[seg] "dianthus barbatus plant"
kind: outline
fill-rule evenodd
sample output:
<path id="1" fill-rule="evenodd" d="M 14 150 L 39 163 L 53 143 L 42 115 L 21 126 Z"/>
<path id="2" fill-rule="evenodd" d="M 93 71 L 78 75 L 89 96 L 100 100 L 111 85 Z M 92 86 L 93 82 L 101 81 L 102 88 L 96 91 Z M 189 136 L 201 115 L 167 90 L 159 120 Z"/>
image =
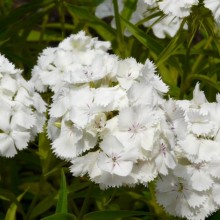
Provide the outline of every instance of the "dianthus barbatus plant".
<path id="1" fill-rule="evenodd" d="M 151 180 L 156 180 L 156 198 L 169 214 L 190 219 L 203 219 L 218 209 L 220 204 L 219 196 L 220 172 L 219 168 L 220 148 L 219 138 L 220 122 L 217 116 L 219 112 L 219 94 L 215 103 L 209 103 L 197 84 L 194 90 L 194 98 L 190 101 L 185 100 L 177 101 L 171 99 L 165 100 L 162 96 L 168 92 L 168 87 L 156 73 L 156 67 L 148 58 L 144 64 L 139 63 L 133 58 L 122 59 L 109 53 L 110 43 L 86 36 L 82 31 L 63 40 L 57 47 L 45 49 L 38 58 L 38 63 L 33 69 L 31 82 L 38 82 L 34 85 L 38 91 L 45 91 L 48 87 L 53 93 L 52 102 L 49 109 L 48 135 L 52 142 L 52 150 L 60 158 L 71 162 L 70 170 L 73 176 L 83 176 L 87 175 L 90 180 L 100 185 L 102 189 L 110 187 L 133 186 L 140 184 L 147 185 Z"/>
<path id="2" fill-rule="evenodd" d="M 32 80 L 36 82 L 36 89 L 43 91 L 49 87 L 54 93 L 49 113 L 50 117 L 48 124 L 48 135 L 52 142 L 53 153 L 62 158 L 71 161 L 72 165 L 70 169 L 74 176 L 88 175 L 92 181 L 99 184 L 103 188 L 126 185 L 133 186 L 139 183 L 145 184 L 157 177 L 158 173 L 166 175 L 169 169 L 173 169 L 176 164 L 173 152 L 173 139 L 172 132 L 166 121 L 165 114 L 161 106 L 164 104 L 163 94 L 167 92 L 168 88 L 156 73 L 155 66 L 150 60 L 146 60 L 145 64 L 138 63 L 134 58 L 128 58 L 123 60 L 118 57 L 107 52 L 110 47 L 110 43 L 100 41 L 96 38 L 91 38 L 82 31 L 77 34 L 72 35 L 61 42 L 58 47 L 45 49 L 39 57 L 37 65 L 34 67 Z"/>

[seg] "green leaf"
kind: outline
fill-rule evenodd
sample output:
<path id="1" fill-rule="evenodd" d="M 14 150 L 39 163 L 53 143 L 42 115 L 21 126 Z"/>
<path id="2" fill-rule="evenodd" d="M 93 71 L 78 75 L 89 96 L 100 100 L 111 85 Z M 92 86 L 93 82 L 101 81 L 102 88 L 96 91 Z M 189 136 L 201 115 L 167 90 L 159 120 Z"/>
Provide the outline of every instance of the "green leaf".
<path id="1" fill-rule="evenodd" d="M 120 43 L 124 42 L 123 41 L 124 36 L 123 33 L 122 29 L 121 24 L 120 16 L 118 6 L 118 2 L 117 0 L 113 0 L 114 12 L 115 21 L 116 25 L 117 34 L 119 42 Z"/>
<path id="2" fill-rule="evenodd" d="M 215 80 L 214 80 L 211 78 L 205 75 L 193 74 L 194 75 L 190 75 L 188 78 L 188 80 L 200 80 L 206 83 L 215 88 L 219 91 L 220 91 L 220 83 L 219 83 Z"/>
<path id="3" fill-rule="evenodd" d="M 39 40 L 41 36 L 41 31 L 33 30 L 31 31 L 30 32 L 27 38 L 27 41 L 32 42 L 39 42 Z M 63 39 L 62 37 L 57 35 L 58 34 L 53 33 L 49 34 L 50 33 L 44 33 L 43 38 L 42 40 L 45 41 L 62 41 Z"/>
<path id="4" fill-rule="evenodd" d="M 176 35 L 171 39 L 169 43 L 163 50 L 159 55 L 155 62 L 158 67 L 161 64 L 174 54 L 181 45 L 181 43 L 185 41 L 185 37 L 183 37 L 183 27 L 185 23 L 186 22 L 182 22 L 181 27 Z"/>
<path id="5" fill-rule="evenodd" d="M 31 21 L 30 19 L 27 19 L 27 17 L 31 17 L 36 14 L 43 10 L 47 10 L 48 5 L 49 6 L 53 6 L 54 5 L 54 1 L 52 0 L 44 0 L 40 1 L 38 0 L 34 0 L 29 3 L 23 5 L 11 11 L 7 16 L 0 18 L 0 22 L 1 24 L 0 29 L 0 33 L 4 32 L 5 30 L 9 29 L 12 31 L 15 29 L 13 28 L 17 28 L 18 24 L 26 25 L 26 22 L 25 23 L 24 20 L 25 18 L 25 21 Z M 10 28 L 9 26 L 10 24 Z"/>
<path id="6" fill-rule="evenodd" d="M 141 211 L 131 211 L 124 210 L 120 211 L 99 211 L 93 212 L 86 214 L 83 218 L 83 220 L 112 220 L 118 218 L 122 218 L 138 216 L 148 216 L 152 218 L 152 215 L 150 213 Z"/>
<path id="7" fill-rule="evenodd" d="M 160 53 L 163 49 L 162 45 L 161 47 L 159 43 L 159 42 L 152 38 L 151 36 L 144 32 L 140 29 L 128 21 L 121 17 L 121 19 L 123 23 L 127 28 L 134 36 L 135 38 L 147 48 L 148 48 L 153 51 L 156 55 L 160 54 Z"/>
<path id="8" fill-rule="evenodd" d="M 37 153 L 43 161 L 44 160 L 48 160 L 48 156 L 50 149 L 50 141 L 47 136 L 47 133 L 46 128 L 45 126 L 43 132 L 39 134 L 38 152 Z"/>
<path id="9" fill-rule="evenodd" d="M 71 214 L 65 213 L 58 213 L 53 215 L 40 219 L 43 220 L 77 220 L 76 216 Z"/>
<path id="10" fill-rule="evenodd" d="M 132 14 L 136 9 L 137 0 L 126 0 L 124 3 L 124 7 L 121 13 L 121 15 L 124 19 L 129 20 L 131 18 Z"/>
<path id="11" fill-rule="evenodd" d="M 57 194 L 58 193 L 53 193 L 53 194 L 48 196 L 37 204 L 33 209 L 31 212 L 30 218 L 34 218 L 38 216 L 46 211 L 50 208 L 56 203 L 56 199 L 55 198 Z"/>
<path id="12" fill-rule="evenodd" d="M 29 3 L 21 5 L 23 6 L 18 7 L 15 9 L 10 11 L 10 13 L 6 16 L 2 17 L 1 21 L 3 21 L 3 23 L 1 25 L 0 29 L 3 29 L 6 25 L 7 27 L 8 22 L 12 22 L 13 23 L 20 19 L 22 19 L 26 13 L 29 14 L 31 14 L 31 12 L 36 12 L 36 9 L 43 8 L 49 7 L 47 6 L 55 3 L 54 2 L 53 0 L 40 0 L 42 1 L 37 0 L 33 0 Z"/>
<path id="13" fill-rule="evenodd" d="M 83 21 L 87 23 L 85 24 L 97 31 L 97 33 L 101 36 L 106 40 L 111 41 L 115 39 L 116 37 L 116 31 L 103 21 L 98 18 L 91 13 L 88 9 L 89 8 L 77 6 L 73 4 L 68 3 L 64 2 L 66 3 L 64 5 L 71 15 L 76 16 Z"/>
<path id="14" fill-rule="evenodd" d="M 59 196 L 56 208 L 56 213 L 67 213 L 68 211 L 67 195 L 67 191 L 66 180 L 65 175 L 63 169 L 61 171 L 61 182 Z"/>
<path id="15" fill-rule="evenodd" d="M 153 57 L 156 61 L 160 53 L 165 50 L 163 46 L 161 46 L 161 42 L 160 40 L 156 40 L 147 33 L 144 32 L 136 26 L 131 23 L 127 21 L 123 18 L 121 17 L 123 24 L 125 24 L 127 28 L 139 42 L 147 48 L 148 48 L 151 53 L 153 52 Z M 178 69 L 179 69 L 179 65 L 173 57 L 172 56 L 172 60 L 171 57 L 168 61 L 168 65 L 169 64 Z M 162 57 L 163 59 L 165 55 L 161 55 Z M 170 47 L 169 50 L 170 52 Z M 166 53 L 167 55 L 167 52 Z"/>
<path id="16" fill-rule="evenodd" d="M 5 220 L 16 220 L 16 214 L 18 206 L 17 202 L 16 203 L 12 203 L 8 210 L 7 211 L 5 218 Z M 27 191 L 27 190 L 25 191 L 17 197 L 17 200 L 19 202 L 25 194 Z M 21 210 L 23 215 L 24 215 L 23 210 Z"/>

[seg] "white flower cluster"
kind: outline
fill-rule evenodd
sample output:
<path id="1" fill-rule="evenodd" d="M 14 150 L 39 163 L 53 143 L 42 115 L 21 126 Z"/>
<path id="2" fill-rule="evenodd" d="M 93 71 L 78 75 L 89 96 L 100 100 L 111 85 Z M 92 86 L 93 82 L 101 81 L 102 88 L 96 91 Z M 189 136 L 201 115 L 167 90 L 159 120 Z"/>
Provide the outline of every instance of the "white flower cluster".
<path id="1" fill-rule="evenodd" d="M 13 157 L 17 152 L 17 150 L 21 150 L 27 147 L 29 141 L 34 139 L 35 135 L 42 130 L 43 125 L 45 121 L 44 113 L 46 110 L 45 102 L 44 102 L 39 94 L 35 92 L 31 83 L 26 81 L 21 75 L 22 70 L 15 69 L 14 65 L 7 60 L 4 56 L 0 54 L 0 101 L 1 105 L 0 112 L 0 155 L 7 157 Z"/>
<path id="2" fill-rule="evenodd" d="M 129 21 L 134 24 L 138 22 L 143 21 L 143 25 L 146 27 L 151 27 L 153 32 L 156 37 L 161 38 L 165 38 L 167 35 L 173 37 L 177 33 L 184 18 L 190 15 L 192 7 L 199 4 L 199 0 L 155 0 L 138 0 L 137 2 L 136 9 L 133 13 Z M 114 16 L 113 4 L 113 0 L 104 0 L 96 9 L 95 13 L 97 17 L 102 18 L 112 16 Z M 204 0 L 204 6 L 209 9 L 212 13 L 215 20 L 217 24 L 220 24 L 220 0 Z M 147 21 L 144 21 L 145 18 L 153 15 L 162 11 L 164 15 L 159 15 Z M 119 0 L 118 3 L 119 7 L 119 11 L 122 12 L 124 5 L 124 0 Z M 115 28 L 115 20 L 113 19 L 111 24 Z M 124 32 L 128 36 L 130 35 L 128 31 Z M 185 23 L 184 28 L 187 29 L 187 25 Z"/>
<path id="3" fill-rule="evenodd" d="M 167 212 L 175 216 L 184 217 L 188 219 L 204 219 L 220 207 L 220 120 L 218 116 L 220 112 L 220 95 L 217 95 L 217 103 L 209 103 L 206 99 L 204 93 L 199 90 L 199 84 L 196 85 L 191 101 L 184 100 L 178 101 L 163 99 L 163 94 L 168 92 L 168 88 L 156 73 L 154 64 L 148 60 L 143 64 L 139 63 L 133 58 L 121 59 L 106 52 L 110 47 L 110 43 L 100 41 L 96 38 L 91 38 L 82 31 L 75 35 L 72 35 L 60 43 L 57 48 L 46 48 L 39 57 L 37 64 L 34 68 L 32 81 L 36 82 L 36 89 L 43 92 L 48 88 L 54 92 L 49 112 L 50 118 L 48 124 L 48 135 L 52 142 L 53 152 L 59 157 L 72 163 L 70 169 L 73 176 L 82 176 L 86 175 L 103 189 L 110 187 L 131 186 L 138 184 L 146 185 L 157 177 L 156 194 L 158 203 L 164 207 Z"/>
<path id="4" fill-rule="evenodd" d="M 50 110 L 50 118 L 47 132 L 52 140 L 52 149 L 56 155 L 72 162 L 71 171 L 74 176 L 82 176 L 87 174 L 92 181 L 99 184 L 103 188 L 110 187 L 118 187 L 124 185 L 132 185 L 140 183 L 146 184 L 160 174 L 168 175 L 168 170 L 174 168 L 176 164 L 172 149 L 174 144 L 169 140 L 173 140 L 172 131 L 166 121 L 165 114 L 161 106 L 165 104 L 162 95 L 168 91 L 168 87 L 163 83 L 159 76 L 155 74 L 155 65 L 148 59 L 144 65 L 139 63 L 133 58 L 121 60 L 116 56 L 106 52 L 110 45 L 108 42 L 101 42 L 94 38 L 90 38 L 82 31 L 75 35 L 72 35 L 59 44 L 57 48 L 46 48 L 38 59 L 38 63 L 33 70 L 33 80 L 37 82 L 36 87 L 40 91 L 48 86 L 54 93 L 53 99 Z"/>
<path id="5" fill-rule="evenodd" d="M 220 98 L 217 94 L 217 102 L 211 104 L 207 101 L 203 92 L 199 90 L 199 84 L 197 84 L 194 90 L 192 101 L 181 100 L 183 101 L 176 101 L 170 100 L 166 103 L 165 108 L 170 125 L 174 133 L 176 145 L 174 151 L 177 164 L 174 170 L 170 170 L 169 174 L 165 176 L 161 175 L 157 183 L 156 191 L 158 203 L 164 207 L 166 211 L 173 215 L 190 219 L 204 219 L 215 211 L 220 208 L 220 121 L 219 117 L 220 111 Z"/>

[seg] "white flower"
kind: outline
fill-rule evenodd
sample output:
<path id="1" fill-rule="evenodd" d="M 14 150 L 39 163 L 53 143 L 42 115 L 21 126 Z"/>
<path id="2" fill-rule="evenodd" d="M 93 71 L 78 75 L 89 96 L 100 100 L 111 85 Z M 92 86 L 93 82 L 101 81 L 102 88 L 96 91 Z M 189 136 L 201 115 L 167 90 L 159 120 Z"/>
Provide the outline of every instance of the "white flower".
<path id="1" fill-rule="evenodd" d="M 21 73 L 22 71 L 20 69 L 16 69 L 14 65 L 15 64 L 12 64 L 7 58 L 6 59 L 4 55 L 0 54 L 0 78 L 1 80 L 2 76 L 7 75 L 16 75 Z"/>
<path id="2" fill-rule="evenodd" d="M 102 137 L 104 135 L 106 128 L 106 122 L 107 118 L 105 114 L 103 113 L 99 113 L 99 114 L 95 116 L 95 118 L 91 121 L 86 128 L 87 132 L 94 136 L 99 135 L 99 137 Z"/>
<path id="3" fill-rule="evenodd" d="M 217 182 L 213 185 L 212 196 L 215 202 L 218 206 L 219 209 L 220 205 L 220 186 L 219 182 Z"/>
<path id="4" fill-rule="evenodd" d="M 201 110 L 196 110 L 190 109 L 186 114 L 186 119 L 188 123 L 188 130 L 194 134 L 198 136 L 212 136 L 214 129 L 215 124 L 210 120 L 210 116 L 208 113 L 206 114 L 201 113 Z"/>
<path id="5" fill-rule="evenodd" d="M 114 10 L 112 0 L 106 0 L 104 1 L 96 7 L 96 10 L 95 15 L 100 18 L 102 18 L 112 16 L 114 15 Z M 122 11 L 123 7 L 123 0 L 118 0 L 119 11 Z"/>
<path id="6" fill-rule="evenodd" d="M 95 151 L 97 152 L 90 152 L 84 156 L 78 157 L 73 158 L 71 161 L 72 165 L 70 166 L 70 170 L 74 176 L 83 176 L 87 174 L 88 173 L 90 178 L 94 181 L 97 178 L 102 174 L 100 169 L 97 164 L 97 160 L 99 155 L 99 151 Z M 86 160 L 86 164 L 85 162 Z"/>
<path id="7" fill-rule="evenodd" d="M 75 126 L 72 122 L 64 121 L 63 121 L 61 125 L 61 129 L 60 134 L 53 142 L 52 146 L 53 152 L 57 155 L 62 158 L 69 159 L 71 159 L 81 154 L 81 153 L 94 147 L 96 144 L 97 139 L 90 134 L 83 130 Z"/>
<path id="8" fill-rule="evenodd" d="M 127 176 L 131 173 L 133 166 L 134 163 L 137 159 L 137 149 L 126 149 L 126 146 L 123 146 L 122 144 L 116 137 L 112 136 L 106 136 L 103 141 L 102 143 L 101 141 L 100 147 L 103 151 L 99 156 L 98 162 L 98 166 L 103 170 L 109 173 L 110 174 L 114 174 L 120 176 Z"/>
<path id="9" fill-rule="evenodd" d="M 199 192 L 193 189 L 189 182 L 181 178 L 176 177 L 171 174 L 166 176 L 162 176 L 157 182 L 156 191 L 156 195 L 158 203 L 164 207 L 167 212 L 175 216 L 184 217 L 188 218 L 186 219 L 191 219 L 191 217 L 196 216 L 196 213 L 202 208 L 205 203 L 207 199 L 207 195 L 204 193 Z"/>
<path id="10" fill-rule="evenodd" d="M 152 150 L 154 142 L 154 138 L 156 131 L 156 126 L 158 122 L 158 119 L 159 115 L 157 116 L 153 109 L 147 106 L 140 105 L 131 108 L 131 107 L 123 109 L 119 114 L 118 119 L 118 126 L 120 131 L 124 133 L 120 134 L 127 140 L 125 141 L 132 143 L 135 147 L 135 145 L 139 146 L 145 150 L 150 151 Z"/>
<path id="11" fill-rule="evenodd" d="M 117 65 L 117 60 L 114 59 L 114 55 L 113 58 L 111 55 L 105 54 L 98 54 L 94 56 L 94 57 L 91 61 L 91 65 L 88 65 L 77 63 L 69 67 L 67 71 L 67 74 L 64 75 L 64 80 L 68 82 L 69 83 L 74 84 L 85 83 L 99 80 L 103 78 L 110 73 L 112 73 L 114 70 L 115 65 Z"/>
<path id="12" fill-rule="evenodd" d="M 220 178 L 220 159 L 218 155 L 214 155 L 212 158 L 212 160 L 208 163 L 207 167 L 208 165 L 208 171 L 210 175 L 214 178 L 219 180 Z"/>
<path id="13" fill-rule="evenodd" d="M 167 175 L 169 171 L 169 169 L 174 169 L 176 165 L 176 159 L 173 151 L 171 151 L 168 141 L 164 138 L 160 136 L 161 137 L 158 137 L 153 149 L 152 156 L 152 161 L 154 161 L 158 170 L 158 172 L 164 175 Z"/>
<path id="14" fill-rule="evenodd" d="M 182 20 L 181 18 L 170 15 L 168 15 L 158 21 L 152 26 L 152 30 L 155 36 L 162 39 L 166 37 L 167 35 L 171 37 L 174 37 L 178 30 L 179 30 Z M 188 27 L 184 26 L 185 29 Z"/>
<path id="15" fill-rule="evenodd" d="M 32 84 L 24 80 L 21 74 L 21 70 L 15 69 L 14 65 L 9 62 L 3 55 L 0 55 L 0 98 L 1 105 L 0 114 L 0 155 L 8 157 L 13 157 L 17 152 L 17 150 L 21 150 L 27 148 L 28 142 L 34 139 L 37 133 L 42 131 L 43 125 L 45 121 L 45 117 L 44 113 L 46 110 L 46 104 L 39 95 L 34 90 Z"/>
<path id="16" fill-rule="evenodd" d="M 166 121 L 170 128 L 173 132 L 174 137 L 179 140 L 184 139 L 187 133 L 187 124 L 184 117 L 184 112 L 177 104 L 177 102 L 171 99 L 170 99 L 164 103 L 163 108 L 165 113 L 166 119 Z"/>
<path id="17" fill-rule="evenodd" d="M 146 81 L 148 84 L 149 82 L 149 86 L 151 86 L 159 93 L 163 93 L 161 94 L 168 92 L 168 86 L 163 82 L 159 76 L 155 74 L 156 70 L 156 67 L 154 63 L 148 59 L 147 59 L 141 71 L 141 74 Z"/>
<path id="18" fill-rule="evenodd" d="M 120 84 L 122 88 L 126 89 L 127 90 L 130 88 L 133 83 L 133 81 L 139 77 L 140 73 L 140 71 L 143 65 L 138 63 L 137 62 L 134 58 L 127 58 L 127 59 L 119 61 L 117 73 L 116 77 Z"/>
<path id="19" fill-rule="evenodd" d="M 162 1 L 158 3 L 160 9 L 166 14 L 176 16 L 181 18 L 186 17 L 190 14 L 191 10 L 191 7 L 194 5 L 196 5 L 200 2 L 197 0 L 184 0 L 178 1 L 180 0 L 162 0 Z"/>
<path id="20" fill-rule="evenodd" d="M 132 171 L 131 176 L 136 180 L 136 184 L 140 183 L 146 185 L 151 181 L 152 181 L 157 177 L 158 173 L 157 167 L 156 167 L 154 162 L 149 160 L 143 161 L 141 161 L 141 160 L 137 162 L 139 163 L 135 163 Z"/>
<path id="21" fill-rule="evenodd" d="M 74 88 L 71 89 L 67 87 L 62 87 L 56 92 L 52 98 L 53 98 L 53 102 L 51 105 L 50 112 L 50 116 L 53 117 L 60 117 L 64 116 L 69 110 L 70 112 L 71 106 L 72 97 L 76 92 Z"/>
<path id="22" fill-rule="evenodd" d="M 83 31 L 81 31 L 76 34 L 72 35 L 71 35 L 65 39 L 59 44 L 59 48 L 60 48 L 66 51 L 74 51 L 79 52 L 86 51 L 90 49 L 96 49 L 102 51 L 108 51 L 106 50 L 110 49 L 110 42 L 106 42 L 98 41 L 98 39 L 96 38 L 91 38 L 90 36 L 86 36 L 85 32 Z"/>
<path id="23" fill-rule="evenodd" d="M 111 99 L 112 101 L 111 95 L 113 94 L 109 93 L 108 94 L 110 95 L 109 99 L 106 99 L 99 96 L 99 91 L 88 87 L 84 87 L 76 92 L 72 97 L 73 98 L 69 101 L 75 105 L 71 105 L 70 113 L 70 117 L 73 122 L 77 124 L 79 127 L 83 128 L 95 118 L 95 116 L 103 111 L 107 110 L 108 104 L 111 104 Z M 105 98 L 105 93 L 104 96 Z"/>
<path id="24" fill-rule="evenodd" d="M 54 48 L 46 48 L 39 57 L 37 64 L 32 71 L 32 77 L 31 81 L 36 83 L 35 88 L 40 91 L 45 91 L 48 86 L 55 92 L 57 91 L 67 82 L 70 84 L 86 83 L 94 80 L 98 80 L 104 77 L 112 72 L 114 68 L 115 63 L 118 60 L 108 57 L 115 57 L 108 54 L 106 52 L 110 47 L 110 43 L 106 42 L 98 41 L 98 39 L 89 37 L 84 34 L 86 33 L 82 31 L 77 34 L 72 35 L 61 42 L 58 47 Z M 102 65 L 105 63 L 109 61 L 107 60 L 111 60 L 108 65 Z"/>
<path id="25" fill-rule="evenodd" d="M 187 100 L 183 100 L 177 101 L 177 105 L 182 109 L 187 112 L 190 109 L 195 109 L 199 111 L 203 114 L 207 114 L 207 110 L 202 108 L 202 104 L 203 106 L 206 102 L 207 104 L 207 100 L 203 91 L 201 91 L 199 87 L 199 83 L 197 83 L 193 91 L 193 99 L 190 101 Z"/>
<path id="26" fill-rule="evenodd" d="M 220 150 L 219 143 L 215 141 L 202 138 L 198 138 L 191 134 L 188 134 L 185 139 L 178 141 L 178 143 L 187 158 L 193 162 L 198 163 L 205 161 L 207 162 L 211 161 L 213 156 L 218 155 L 220 156 Z"/>
<path id="27" fill-rule="evenodd" d="M 188 165 L 177 165 L 177 166 L 174 171 L 174 174 L 179 177 L 181 177 L 185 179 L 190 182 L 191 182 L 192 188 L 198 191 L 204 191 L 208 190 L 213 186 L 214 182 L 214 181 L 210 174 L 211 169 L 209 169 L 209 168 L 212 163 L 213 162 L 205 163 L 207 162 L 202 162 L 200 163 L 192 163 Z"/>

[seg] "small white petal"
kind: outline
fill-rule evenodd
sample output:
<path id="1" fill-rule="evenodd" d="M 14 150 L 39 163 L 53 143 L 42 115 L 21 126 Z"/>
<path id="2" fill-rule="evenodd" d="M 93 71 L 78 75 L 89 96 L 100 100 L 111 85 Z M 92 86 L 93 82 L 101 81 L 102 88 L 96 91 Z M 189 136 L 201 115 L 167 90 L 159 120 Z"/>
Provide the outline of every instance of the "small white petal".
<path id="1" fill-rule="evenodd" d="M 21 150 L 27 147 L 28 143 L 30 139 L 30 134 L 31 133 L 27 132 L 16 131 L 15 130 L 11 132 L 11 137 L 13 138 L 17 149 Z"/>
<path id="2" fill-rule="evenodd" d="M 2 133 L 0 133 L 0 154 L 7 157 L 13 157 L 17 152 L 16 148 L 15 150 L 15 145 L 13 140 L 9 135 Z"/>

